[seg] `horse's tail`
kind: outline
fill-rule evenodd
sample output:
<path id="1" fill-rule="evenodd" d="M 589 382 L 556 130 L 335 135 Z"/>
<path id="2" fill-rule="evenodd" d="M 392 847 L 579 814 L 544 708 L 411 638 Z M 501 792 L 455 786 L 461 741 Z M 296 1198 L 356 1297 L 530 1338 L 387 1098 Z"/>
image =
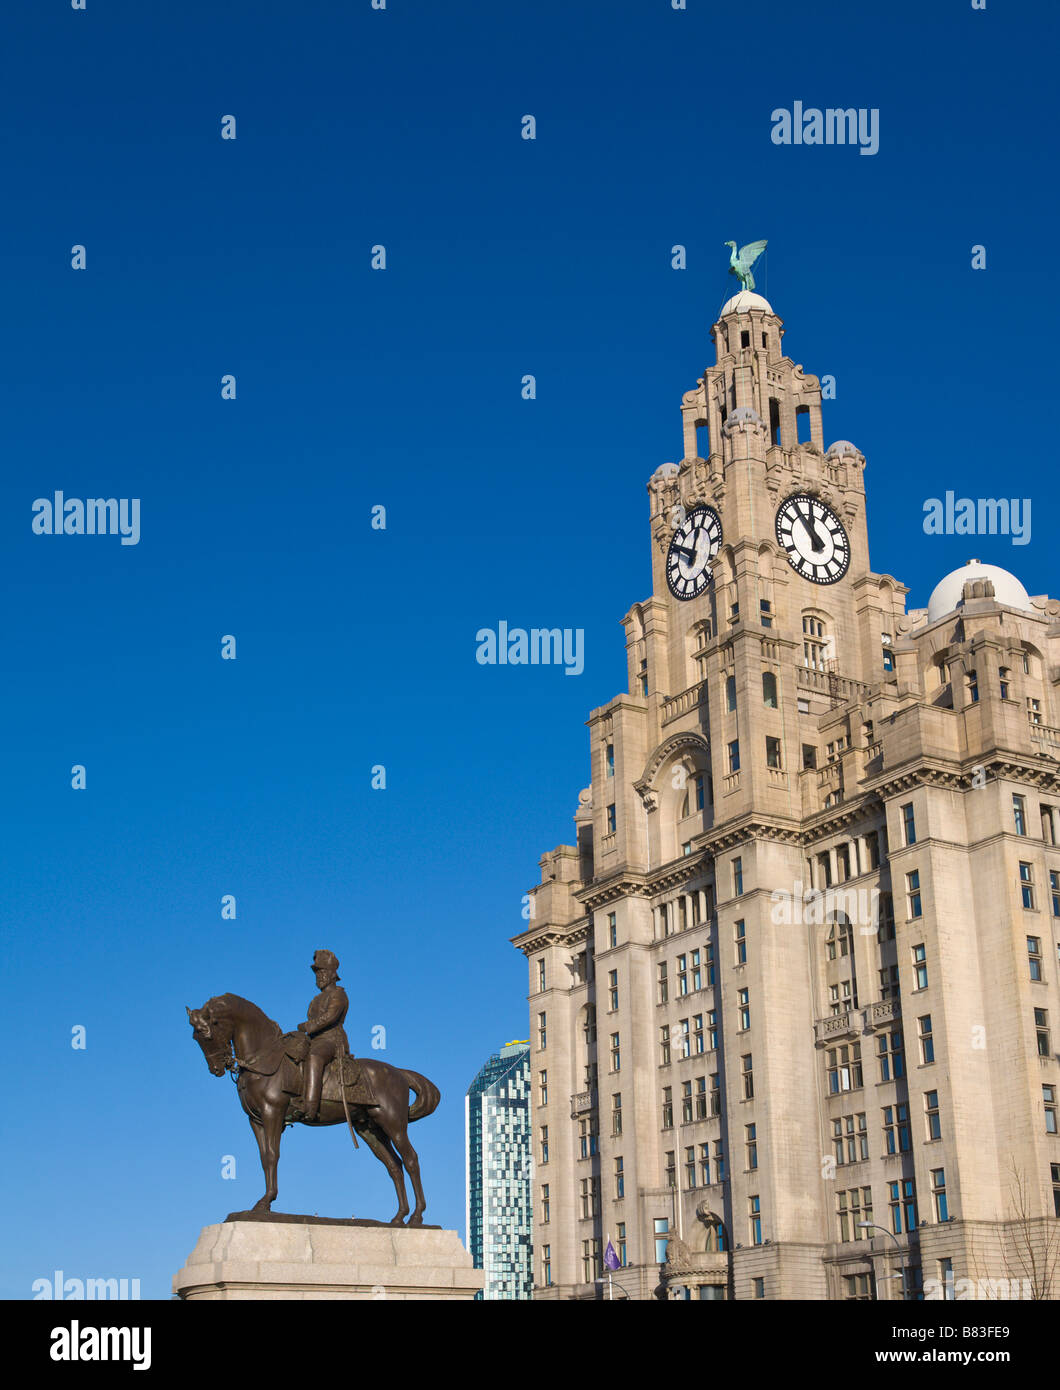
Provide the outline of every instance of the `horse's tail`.
<path id="1" fill-rule="evenodd" d="M 421 1074 L 405 1069 L 400 1069 L 401 1074 L 406 1080 L 410 1089 L 416 1093 L 416 1099 L 409 1110 L 408 1119 L 410 1123 L 431 1114 L 440 1103 L 441 1095 L 435 1084 Z"/>

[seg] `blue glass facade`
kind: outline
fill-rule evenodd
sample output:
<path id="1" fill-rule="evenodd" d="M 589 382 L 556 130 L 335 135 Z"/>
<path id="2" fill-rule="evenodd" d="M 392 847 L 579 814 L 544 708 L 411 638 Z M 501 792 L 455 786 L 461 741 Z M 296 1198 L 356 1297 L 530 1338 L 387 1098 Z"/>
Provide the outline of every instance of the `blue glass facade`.
<path id="1" fill-rule="evenodd" d="M 484 1299 L 530 1299 L 532 1290 L 531 1195 L 530 1071 L 528 1043 L 515 1041 L 492 1055 L 476 1076 L 466 1093 L 467 1245 L 476 1267 L 485 1270 Z"/>

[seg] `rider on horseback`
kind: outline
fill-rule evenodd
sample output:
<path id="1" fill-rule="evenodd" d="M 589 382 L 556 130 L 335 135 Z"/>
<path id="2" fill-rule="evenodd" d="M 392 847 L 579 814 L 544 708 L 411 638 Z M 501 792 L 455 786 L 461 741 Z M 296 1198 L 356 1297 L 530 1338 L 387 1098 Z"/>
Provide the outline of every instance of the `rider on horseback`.
<path id="1" fill-rule="evenodd" d="M 317 950 L 312 965 L 319 994 L 310 1002 L 306 1021 L 298 1024 L 298 1030 L 305 1033 L 310 1043 L 304 1066 L 304 1098 L 300 1106 L 306 1120 L 315 1121 L 319 1110 L 324 1070 L 328 1062 L 349 1051 L 346 1035 L 342 1026 L 349 1005 L 348 996 L 338 983 L 338 959 L 329 950 Z"/>

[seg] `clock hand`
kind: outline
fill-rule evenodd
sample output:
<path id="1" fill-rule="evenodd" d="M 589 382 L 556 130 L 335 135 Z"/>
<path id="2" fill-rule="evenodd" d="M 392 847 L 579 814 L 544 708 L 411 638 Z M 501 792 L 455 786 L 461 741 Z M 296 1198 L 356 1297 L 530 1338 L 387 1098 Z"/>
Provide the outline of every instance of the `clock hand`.
<path id="1" fill-rule="evenodd" d="M 816 552 L 822 551 L 825 547 L 813 517 L 812 506 L 808 506 L 805 513 L 799 513 L 802 518 L 811 542 L 812 549 Z"/>
<path id="2" fill-rule="evenodd" d="M 694 561 L 696 554 L 695 548 L 689 549 L 686 547 L 674 545 L 674 548 L 676 552 L 686 557 L 689 562 Z"/>

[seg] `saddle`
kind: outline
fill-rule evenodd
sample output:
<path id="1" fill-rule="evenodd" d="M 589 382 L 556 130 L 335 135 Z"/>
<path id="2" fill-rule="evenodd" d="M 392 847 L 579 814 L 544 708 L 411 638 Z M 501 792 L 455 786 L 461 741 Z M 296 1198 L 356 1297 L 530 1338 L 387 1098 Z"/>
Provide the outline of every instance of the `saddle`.
<path id="1" fill-rule="evenodd" d="M 281 1087 L 285 1095 L 301 1096 L 304 1091 L 302 1064 L 308 1052 L 309 1042 L 303 1031 L 279 1036 L 248 1061 L 241 1063 L 241 1068 L 259 1075 L 270 1076 L 281 1070 Z M 326 1064 L 323 1076 L 321 1100 L 343 1104 L 342 1086 L 345 1086 L 347 1105 L 372 1106 L 378 1104 L 368 1074 L 358 1058 L 344 1055 Z"/>

